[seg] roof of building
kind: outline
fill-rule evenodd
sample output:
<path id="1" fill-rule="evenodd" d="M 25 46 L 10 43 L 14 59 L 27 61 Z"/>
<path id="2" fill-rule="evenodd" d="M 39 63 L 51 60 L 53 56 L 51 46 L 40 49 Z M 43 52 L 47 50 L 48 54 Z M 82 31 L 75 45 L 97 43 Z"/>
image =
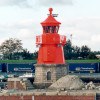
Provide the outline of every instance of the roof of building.
<path id="1" fill-rule="evenodd" d="M 56 20 L 52 15 L 52 13 L 53 9 L 51 8 L 49 8 L 50 14 L 47 19 L 46 19 L 42 22 L 40 23 L 43 25 L 48 25 L 46 26 L 51 25 L 57 25 L 62 24 Z"/>

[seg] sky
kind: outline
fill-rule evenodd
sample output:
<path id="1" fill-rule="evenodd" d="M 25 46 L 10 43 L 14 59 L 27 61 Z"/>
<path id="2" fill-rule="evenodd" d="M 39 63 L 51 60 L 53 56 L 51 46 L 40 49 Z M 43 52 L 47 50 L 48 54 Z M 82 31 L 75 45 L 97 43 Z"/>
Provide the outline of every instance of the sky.
<path id="1" fill-rule="evenodd" d="M 71 39 L 71 33 L 72 35 L 72 45 L 74 46 L 78 45 L 77 46 L 87 45 L 93 51 L 100 51 L 100 0 L 0 0 L 0 45 L 7 39 L 12 38 L 16 38 L 22 40 L 23 46 L 23 47 L 28 49 L 30 52 L 34 52 L 34 51 L 39 49 L 40 48 L 36 48 L 36 43 L 35 45 L 36 37 L 37 35 L 41 35 L 42 33 L 42 28 L 40 24 L 40 22 L 44 21 L 49 13 L 48 9 L 52 7 L 53 8 L 53 12 L 54 14 L 58 14 L 57 20 L 62 23 L 60 27 L 59 33 L 60 35 L 64 35 L 67 37 L 67 41 L 69 39 Z"/>

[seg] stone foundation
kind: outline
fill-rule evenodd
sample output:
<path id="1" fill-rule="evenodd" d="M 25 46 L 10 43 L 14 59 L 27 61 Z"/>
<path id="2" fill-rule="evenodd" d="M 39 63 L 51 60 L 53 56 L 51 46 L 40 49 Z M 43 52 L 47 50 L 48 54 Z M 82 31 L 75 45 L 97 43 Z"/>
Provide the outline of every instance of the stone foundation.
<path id="1" fill-rule="evenodd" d="M 51 84 L 55 82 L 60 78 L 68 74 L 68 64 L 35 64 L 35 76 L 34 85 L 38 87 L 38 88 L 42 88 L 50 86 Z"/>

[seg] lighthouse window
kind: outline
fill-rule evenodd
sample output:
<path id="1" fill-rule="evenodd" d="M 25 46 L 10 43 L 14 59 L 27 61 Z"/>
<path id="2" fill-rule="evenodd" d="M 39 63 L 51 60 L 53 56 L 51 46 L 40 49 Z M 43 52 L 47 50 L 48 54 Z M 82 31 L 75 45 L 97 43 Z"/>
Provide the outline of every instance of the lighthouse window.
<path id="1" fill-rule="evenodd" d="M 43 26 L 43 31 L 45 34 L 45 26 Z"/>
<path id="2" fill-rule="evenodd" d="M 51 30 L 51 26 L 48 26 L 48 30 L 49 32 L 47 33 L 52 33 Z"/>
<path id="3" fill-rule="evenodd" d="M 48 33 L 54 33 L 54 29 L 53 26 L 48 26 Z"/>
<path id="4" fill-rule="evenodd" d="M 51 80 L 51 72 L 47 72 L 47 80 Z"/>
<path id="5" fill-rule="evenodd" d="M 54 26 L 54 33 L 58 33 L 59 27 L 60 26 Z"/>
<path id="6" fill-rule="evenodd" d="M 58 33 L 59 27 L 60 26 L 43 26 L 43 32 L 46 33 Z"/>
<path id="7" fill-rule="evenodd" d="M 43 26 L 43 31 L 44 33 L 48 33 L 48 27 L 47 26 Z"/>
<path id="8" fill-rule="evenodd" d="M 56 33 L 58 33 L 59 28 L 60 27 L 56 26 Z"/>
<path id="9" fill-rule="evenodd" d="M 58 33 L 59 27 L 60 26 L 48 26 L 48 33 Z"/>
<path id="10" fill-rule="evenodd" d="M 45 34 L 46 33 L 48 33 L 48 27 L 46 26 Z"/>

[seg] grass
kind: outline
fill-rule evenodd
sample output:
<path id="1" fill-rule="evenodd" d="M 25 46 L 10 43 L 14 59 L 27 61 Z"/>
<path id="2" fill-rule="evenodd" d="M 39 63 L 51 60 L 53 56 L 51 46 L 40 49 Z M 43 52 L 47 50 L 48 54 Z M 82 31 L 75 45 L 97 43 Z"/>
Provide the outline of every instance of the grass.
<path id="1" fill-rule="evenodd" d="M 100 63 L 100 60 L 66 60 L 66 62 L 71 63 Z"/>
<path id="2" fill-rule="evenodd" d="M 36 63 L 38 61 L 36 60 L 0 60 L 0 63 Z M 100 63 L 100 60 L 66 60 L 66 62 L 71 63 Z"/>
<path id="3" fill-rule="evenodd" d="M 0 63 L 36 63 L 38 61 L 34 60 L 0 60 Z"/>

